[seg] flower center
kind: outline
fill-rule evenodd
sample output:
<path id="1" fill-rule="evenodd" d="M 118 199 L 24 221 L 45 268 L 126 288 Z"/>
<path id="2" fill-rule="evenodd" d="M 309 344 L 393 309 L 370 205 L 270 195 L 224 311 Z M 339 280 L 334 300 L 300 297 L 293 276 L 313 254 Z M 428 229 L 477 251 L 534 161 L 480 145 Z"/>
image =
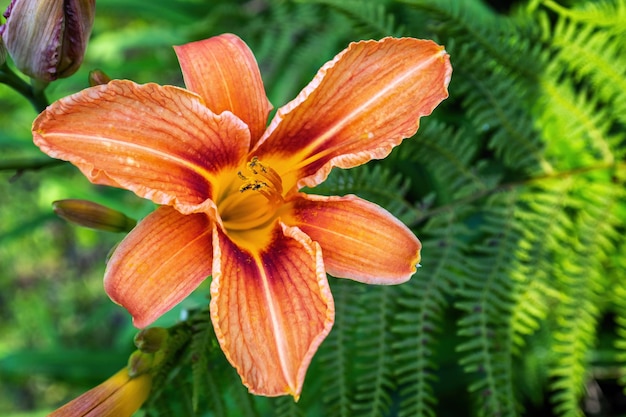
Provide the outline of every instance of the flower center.
<path id="1" fill-rule="evenodd" d="M 260 162 L 257 157 L 253 157 L 246 165 L 244 170 L 239 170 L 227 194 L 218 204 L 218 210 L 225 229 L 230 232 L 236 232 L 259 228 L 269 224 L 275 217 L 276 210 L 284 203 L 282 181 L 278 173 L 270 167 Z"/>

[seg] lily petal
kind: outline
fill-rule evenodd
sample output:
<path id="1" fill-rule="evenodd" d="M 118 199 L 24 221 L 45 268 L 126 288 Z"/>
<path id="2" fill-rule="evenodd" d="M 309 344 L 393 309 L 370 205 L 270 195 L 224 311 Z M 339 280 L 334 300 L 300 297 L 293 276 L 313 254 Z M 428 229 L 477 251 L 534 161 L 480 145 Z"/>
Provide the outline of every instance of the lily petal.
<path id="1" fill-rule="evenodd" d="M 139 328 L 146 327 L 181 301 L 194 290 L 211 274 L 212 260 L 212 223 L 206 215 L 202 214 L 183 215 L 169 207 L 163 206 L 158 208 L 139 223 L 118 246 L 107 264 L 104 280 L 105 290 L 112 300 L 126 308 L 132 314 L 134 325 Z"/>
<path id="2" fill-rule="evenodd" d="M 365 41 L 354 43 L 321 68 L 315 77 L 292 102 L 280 108 L 253 153 L 269 164 L 281 174 L 285 188 L 317 185 L 325 179 L 333 166 L 348 168 L 362 164 L 372 159 L 384 158 L 402 139 L 414 135 L 419 125 L 419 118 L 429 114 L 448 95 L 447 88 L 451 75 L 449 57 L 444 48 L 431 41 L 406 38 L 386 38 L 380 41 Z"/>
<path id="3" fill-rule="evenodd" d="M 405 225 L 388 212 L 379 206 L 352 195 L 341 197 L 329 197 L 313 195 L 299 194 L 290 202 L 281 218 L 285 223 L 296 226 L 321 246 L 327 272 L 335 277 L 351 279 L 369 284 L 397 284 L 407 281 L 415 272 L 420 259 L 421 243 Z"/>
<path id="4" fill-rule="evenodd" d="M 181 88 L 151 84 L 139 85 L 129 81 L 117 80 L 105 85 L 93 87 L 55 102 L 33 122 L 33 135 L 35 144 L 52 157 L 73 162 L 94 183 L 121 186 L 157 203 L 173 205 L 185 213 L 204 210 L 197 207 L 215 194 L 218 174 L 239 165 L 249 149 L 249 133 L 246 125 L 232 114 L 227 112 L 217 116 L 205 107 L 200 97 Z"/>
<path id="5" fill-rule="evenodd" d="M 252 52 L 246 44 L 238 37 L 232 34 L 225 34 L 208 39 L 174 47 L 183 73 L 185 84 L 187 88 L 203 97 L 208 108 L 217 114 L 225 111 L 229 111 L 235 114 L 249 126 L 252 141 L 259 140 L 266 127 L 269 113 L 272 107 L 267 98 L 258 65 Z"/>
<path id="6" fill-rule="evenodd" d="M 300 394 L 306 371 L 313 355 L 330 330 L 334 320 L 334 305 L 327 280 L 319 246 L 298 229 L 277 224 L 272 233 L 271 243 L 265 248 L 256 252 L 238 247 L 220 230 L 215 234 L 213 277 L 211 288 L 211 314 L 216 334 L 222 349 L 239 374 L 251 393 L 269 396 L 292 394 L 297 401 Z"/>

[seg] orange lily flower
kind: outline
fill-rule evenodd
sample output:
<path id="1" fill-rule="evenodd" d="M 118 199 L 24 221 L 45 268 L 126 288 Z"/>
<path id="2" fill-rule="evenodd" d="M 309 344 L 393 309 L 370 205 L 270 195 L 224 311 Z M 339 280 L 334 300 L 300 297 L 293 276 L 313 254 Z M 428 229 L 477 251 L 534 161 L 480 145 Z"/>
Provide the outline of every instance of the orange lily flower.
<path id="1" fill-rule="evenodd" d="M 355 196 L 325 197 L 298 192 L 304 186 L 313 187 L 325 180 L 332 167 L 349 168 L 387 156 L 393 147 L 417 131 L 420 117 L 429 114 L 446 96 L 451 69 L 447 52 L 434 42 L 409 38 L 356 42 L 327 63 L 295 99 L 278 110 L 268 127 L 266 123 L 270 109 L 256 60 L 247 45 L 235 35 L 228 34 L 175 47 L 187 89 L 119 80 L 85 90 L 55 102 L 35 120 L 33 127 L 34 142 L 48 155 L 73 162 L 93 183 L 122 187 L 162 205 L 132 229 L 109 260 L 105 274 L 105 288 L 111 299 L 129 310 L 137 327 L 147 326 L 193 291 L 207 276 L 212 275 L 210 310 L 215 332 L 225 354 L 252 393 L 271 396 L 289 394 L 298 399 L 310 360 L 334 322 L 334 306 L 326 274 L 373 284 L 398 284 L 410 279 L 420 259 L 421 243 L 406 226 L 382 208 Z"/>

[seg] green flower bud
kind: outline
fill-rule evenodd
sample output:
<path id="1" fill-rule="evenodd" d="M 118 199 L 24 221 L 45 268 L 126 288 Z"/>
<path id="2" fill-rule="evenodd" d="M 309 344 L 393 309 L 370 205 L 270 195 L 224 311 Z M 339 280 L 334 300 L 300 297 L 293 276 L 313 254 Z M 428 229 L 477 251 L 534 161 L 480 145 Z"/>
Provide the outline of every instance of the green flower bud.
<path id="1" fill-rule="evenodd" d="M 142 374 L 144 374 L 150 371 L 152 367 L 154 358 L 152 354 L 145 353 L 137 350 L 133 352 L 129 358 L 127 367 L 130 378 L 134 378 Z"/>
<path id="2" fill-rule="evenodd" d="M 167 329 L 160 327 L 152 327 L 141 330 L 135 337 L 134 341 L 137 348 L 141 351 L 147 353 L 153 353 L 158 351 L 165 347 L 169 334 Z"/>
<path id="3" fill-rule="evenodd" d="M 95 0 L 12 0 L 4 15 L 7 21 L 0 29 L 6 48 L 17 68 L 25 74 L 39 81 L 48 82 L 69 76 L 76 72 L 82 62 L 87 43 L 92 29 L 95 13 Z"/>
<path id="4" fill-rule="evenodd" d="M 137 222 L 118 211 L 90 201 L 77 199 L 68 199 L 66 200 L 60 200 L 53 202 L 53 209 L 56 214 L 67 221 L 86 227 L 99 230 L 114 232 L 129 232 Z"/>

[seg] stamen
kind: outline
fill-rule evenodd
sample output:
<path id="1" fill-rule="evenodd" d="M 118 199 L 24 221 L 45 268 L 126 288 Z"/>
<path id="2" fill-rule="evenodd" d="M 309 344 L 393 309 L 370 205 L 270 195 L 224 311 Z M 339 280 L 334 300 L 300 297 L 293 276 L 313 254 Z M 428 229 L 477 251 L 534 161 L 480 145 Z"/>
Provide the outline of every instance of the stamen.
<path id="1" fill-rule="evenodd" d="M 225 196 L 218 202 L 218 209 L 225 228 L 231 231 L 245 231 L 261 227 L 269 223 L 275 218 L 277 209 L 284 203 L 282 181 L 280 175 L 270 167 L 260 162 L 257 157 L 253 157 L 246 165 L 245 169 L 237 172 L 233 182 L 226 190 Z"/>
<path id="2" fill-rule="evenodd" d="M 236 174 L 244 183 L 238 190 L 243 193 L 250 190 L 258 192 L 266 198 L 270 203 L 278 205 L 284 202 L 282 195 L 282 180 L 279 174 L 270 167 L 262 164 L 255 155 L 245 167 L 252 173 L 252 177 L 248 177 L 240 171 Z"/>

